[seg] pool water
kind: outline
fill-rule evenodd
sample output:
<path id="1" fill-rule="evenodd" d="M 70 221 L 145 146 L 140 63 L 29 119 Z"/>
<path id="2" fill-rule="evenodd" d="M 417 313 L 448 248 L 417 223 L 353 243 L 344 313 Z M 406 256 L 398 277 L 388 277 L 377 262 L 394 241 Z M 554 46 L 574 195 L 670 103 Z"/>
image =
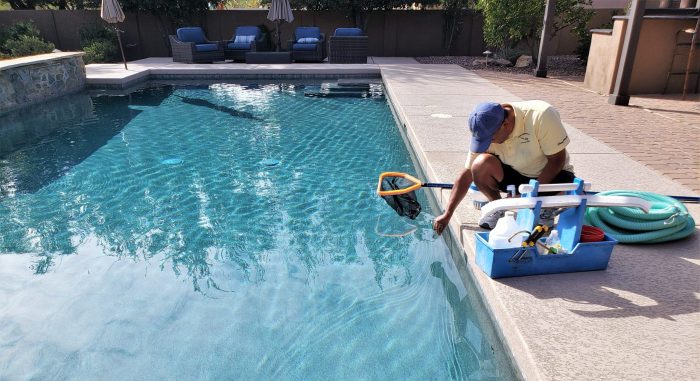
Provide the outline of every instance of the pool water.
<path id="1" fill-rule="evenodd" d="M 478 304 L 461 280 L 444 242 L 429 229 L 432 212 L 425 197 L 420 199 L 425 211 L 414 222 L 399 217 L 374 193 L 379 173 L 386 170 L 416 173 L 380 86 L 360 98 L 308 97 L 320 84 L 269 83 L 265 84 L 155 85 L 122 96 L 76 94 L 25 112 L 0 116 L 0 379 L 97 379 L 376 380 L 513 379 L 513 374 Z"/>

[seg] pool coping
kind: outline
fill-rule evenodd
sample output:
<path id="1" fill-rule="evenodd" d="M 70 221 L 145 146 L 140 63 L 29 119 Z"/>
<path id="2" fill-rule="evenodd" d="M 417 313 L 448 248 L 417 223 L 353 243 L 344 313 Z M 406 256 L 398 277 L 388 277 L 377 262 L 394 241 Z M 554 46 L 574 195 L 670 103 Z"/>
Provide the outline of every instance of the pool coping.
<path id="1" fill-rule="evenodd" d="M 538 287 L 581 288 L 580 299 L 589 301 L 588 307 L 615 312 L 615 306 L 602 299 L 600 290 L 647 290 L 656 279 L 629 279 L 625 272 L 645 269 L 650 265 L 634 258 L 641 258 L 653 265 L 655 251 L 626 246 L 616 248 L 607 271 L 492 280 L 484 275 L 474 262 L 474 232 L 480 229 L 474 225 L 479 215 L 465 204 L 459 207 L 450 225 L 450 233 L 444 236 L 465 284 L 473 283 L 519 378 L 530 380 L 548 379 L 569 380 L 600 378 L 604 379 L 693 378 L 700 373 L 700 367 L 687 366 L 700 353 L 695 338 L 700 337 L 700 312 L 696 306 L 668 306 L 664 312 L 679 324 L 669 326 L 656 323 L 660 319 L 644 320 L 637 317 L 598 319 L 575 313 L 579 305 L 558 294 L 544 293 Z M 420 65 L 410 58 L 374 59 L 374 64 L 360 65 L 359 72 L 355 65 L 300 64 L 284 65 L 248 65 L 242 64 L 182 65 L 182 70 L 163 59 L 152 60 L 153 67 L 138 71 L 142 82 L 151 76 L 166 75 L 182 77 L 217 75 L 223 77 L 210 79 L 329 79 L 344 75 L 381 76 L 390 104 L 417 165 L 427 181 L 451 182 L 463 163 L 467 150 L 466 116 L 476 102 L 496 99 L 519 100 L 507 91 L 456 65 Z M 617 151 L 566 125 L 572 136 L 572 155 L 578 173 L 603 189 L 616 189 L 622 183 L 599 169 L 604 167 L 618 177 L 623 176 L 637 187 L 668 194 L 691 193 L 688 188 L 645 168 Z M 698 262 L 698 239 L 688 243 L 672 244 L 668 250 L 677 250 L 692 263 Z M 646 331 L 660 338 L 652 343 L 641 340 L 647 336 L 617 337 L 629 331 L 624 324 L 633 324 L 636 331 Z M 438 211 L 446 201 L 450 192 L 430 189 L 429 194 Z M 120 79 L 115 77 L 114 83 L 130 83 L 130 73 Z M 691 214 L 698 220 L 700 209 L 691 207 Z M 685 335 L 678 336 L 676 326 L 685 327 Z M 667 287 L 674 287 L 680 282 L 669 278 Z M 593 351 L 575 343 L 588 341 Z M 633 303 L 641 303 L 632 296 L 621 295 Z M 449 119 L 439 120 L 433 115 L 450 115 Z M 98 82 L 107 83 L 103 74 Z M 636 287 L 625 288 L 625 282 Z"/>
<path id="2" fill-rule="evenodd" d="M 240 64 L 236 63 L 190 64 L 173 63 L 171 58 L 156 57 L 131 62 L 128 70 L 113 64 L 94 64 L 86 66 L 87 76 L 86 83 L 87 89 L 125 89 L 150 80 L 172 80 L 177 79 L 200 80 L 252 80 L 309 79 L 362 78 L 381 78 L 381 72 L 379 66 L 374 64 L 346 64 L 342 65 L 296 64 Z"/>

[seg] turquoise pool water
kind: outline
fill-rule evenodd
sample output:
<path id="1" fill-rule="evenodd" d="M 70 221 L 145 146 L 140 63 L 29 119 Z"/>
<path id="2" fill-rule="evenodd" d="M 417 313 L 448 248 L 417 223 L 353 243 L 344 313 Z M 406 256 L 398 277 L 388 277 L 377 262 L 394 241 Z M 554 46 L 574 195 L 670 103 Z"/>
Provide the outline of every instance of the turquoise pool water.
<path id="1" fill-rule="evenodd" d="M 386 380 L 510 380 L 512 373 L 472 294 L 463 284 L 443 240 L 434 237 L 429 224 L 433 213 L 423 198 L 424 213 L 414 222 L 399 218 L 374 192 L 379 173 L 385 169 L 416 173 L 380 87 L 372 87 L 366 98 L 311 98 L 303 95 L 319 90 L 319 84 L 278 83 L 261 85 L 213 84 L 205 86 L 157 85 L 122 96 L 77 94 L 24 112 L 0 117 L 0 363 L 0 379 L 85 379 Z"/>

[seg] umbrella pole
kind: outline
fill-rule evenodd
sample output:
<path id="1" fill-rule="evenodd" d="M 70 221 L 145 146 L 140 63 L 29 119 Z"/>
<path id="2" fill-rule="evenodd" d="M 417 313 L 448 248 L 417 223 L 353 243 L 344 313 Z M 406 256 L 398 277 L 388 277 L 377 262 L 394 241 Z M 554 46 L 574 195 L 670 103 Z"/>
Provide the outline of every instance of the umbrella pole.
<path id="1" fill-rule="evenodd" d="M 280 26 L 280 20 L 277 20 L 275 21 L 276 25 L 277 42 L 276 51 L 279 52 L 280 50 L 281 43 Z"/>
<path id="2" fill-rule="evenodd" d="M 118 28 L 115 25 L 115 31 L 117 35 L 119 46 L 123 60 L 125 70 L 128 70 L 127 64 L 124 53 L 120 36 L 120 32 Z"/>

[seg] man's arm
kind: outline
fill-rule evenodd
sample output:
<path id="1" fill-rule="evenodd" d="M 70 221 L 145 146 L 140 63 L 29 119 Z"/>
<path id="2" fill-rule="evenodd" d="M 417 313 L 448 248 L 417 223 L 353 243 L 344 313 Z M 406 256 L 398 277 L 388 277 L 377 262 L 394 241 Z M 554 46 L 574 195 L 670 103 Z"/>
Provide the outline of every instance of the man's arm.
<path id="1" fill-rule="evenodd" d="M 567 155 L 566 150 L 567 149 L 563 149 L 556 154 L 550 155 L 546 155 L 547 163 L 540 174 L 537 179 L 540 183 L 545 184 L 550 183 L 563 168 L 565 164 Z"/>
<path id="2" fill-rule="evenodd" d="M 463 200 L 467 193 L 472 180 L 471 168 L 464 168 L 455 180 L 446 209 L 443 214 L 434 219 L 433 228 L 437 234 L 441 234 L 447 226 L 454 212 L 461 201 Z"/>

